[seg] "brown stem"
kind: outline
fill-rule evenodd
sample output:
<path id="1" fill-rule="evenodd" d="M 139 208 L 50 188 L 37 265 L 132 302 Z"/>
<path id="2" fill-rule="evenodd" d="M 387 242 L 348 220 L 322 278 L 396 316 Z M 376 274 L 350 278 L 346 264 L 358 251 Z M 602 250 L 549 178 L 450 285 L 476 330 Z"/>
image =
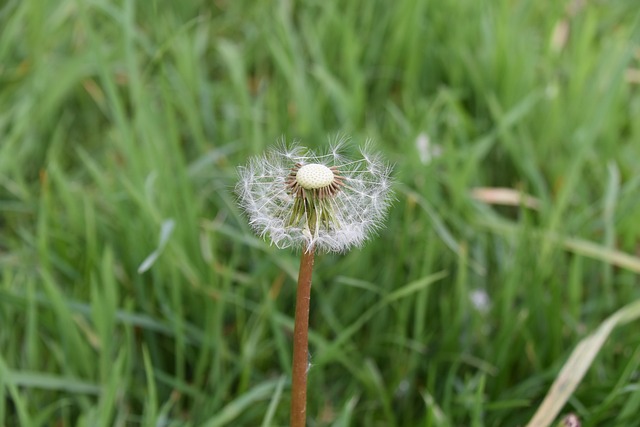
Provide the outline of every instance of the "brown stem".
<path id="1" fill-rule="evenodd" d="M 292 380 L 292 395 L 290 421 L 291 427 L 305 427 L 306 423 L 306 405 L 307 383 L 308 357 L 308 337 L 309 307 L 315 247 L 312 247 L 306 251 L 303 250 L 301 260 L 298 281 L 294 329 Z"/>

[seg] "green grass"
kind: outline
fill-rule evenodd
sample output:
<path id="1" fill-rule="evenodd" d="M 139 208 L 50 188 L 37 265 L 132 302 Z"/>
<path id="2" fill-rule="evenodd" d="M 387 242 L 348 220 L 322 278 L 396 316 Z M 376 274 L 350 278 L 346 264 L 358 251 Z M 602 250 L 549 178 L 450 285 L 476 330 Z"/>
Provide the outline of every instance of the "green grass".
<path id="1" fill-rule="evenodd" d="M 618 329 L 604 319 L 640 298 L 640 85 L 632 76 L 640 67 L 640 17 L 635 0 L 588 2 L 576 11 L 532 0 L 374 1 L 259 1 L 7 0 L 0 7 L 0 426 L 285 426 L 288 419 L 291 340 L 297 254 L 273 247 L 252 235 L 232 193 L 236 167 L 284 136 L 318 148 L 339 132 L 351 135 L 356 145 L 370 137 L 395 165 L 396 201 L 384 229 L 361 250 L 317 258 L 310 321 L 309 426 L 526 426 L 577 344 L 602 324 L 612 336 L 589 350 L 595 358 L 560 414 L 577 413 L 585 426 L 640 426 L 640 342 L 637 304 L 627 311 Z M 492 206 L 470 196 L 475 187 L 507 187 L 536 196 L 540 208 Z M 422 134 L 441 147 L 442 156 L 422 163 L 415 141 Z M 552 45 L 552 33 L 563 22 L 571 30 L 564 44 Z M 477 309 L 470 296 L 487 295 L 490 306 Z"/>

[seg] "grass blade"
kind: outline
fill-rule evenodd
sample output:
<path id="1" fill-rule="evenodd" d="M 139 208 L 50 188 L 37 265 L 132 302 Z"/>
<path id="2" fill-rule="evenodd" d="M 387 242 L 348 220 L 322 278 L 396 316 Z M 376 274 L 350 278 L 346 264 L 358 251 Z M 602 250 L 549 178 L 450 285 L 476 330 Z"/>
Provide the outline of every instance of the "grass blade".
<path id="1" fill-rule="evenodd" d="M 545 427 L 550 425 L 574 392 L 613 329 L 640 317 L 640 299 L 622 308 L 606 319 L 594 333 L 580 341 L 563 367 L 551 387 L 543 402 L 534 415 L 527 427 Z"/>

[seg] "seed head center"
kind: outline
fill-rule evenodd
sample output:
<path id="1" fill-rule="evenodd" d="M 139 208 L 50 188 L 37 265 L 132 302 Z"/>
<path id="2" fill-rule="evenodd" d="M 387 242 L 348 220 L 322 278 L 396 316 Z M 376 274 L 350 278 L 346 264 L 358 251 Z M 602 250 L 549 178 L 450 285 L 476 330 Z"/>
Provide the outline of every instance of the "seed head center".
<path id="1" fill-rule="evenodd" d="M 300 186 L 308 190 L 328 187 L 334 180 L 334 172 L 329 168 L 321 164 L 308 164 L 301 167 L 297 172 L 295 179 Z"/>

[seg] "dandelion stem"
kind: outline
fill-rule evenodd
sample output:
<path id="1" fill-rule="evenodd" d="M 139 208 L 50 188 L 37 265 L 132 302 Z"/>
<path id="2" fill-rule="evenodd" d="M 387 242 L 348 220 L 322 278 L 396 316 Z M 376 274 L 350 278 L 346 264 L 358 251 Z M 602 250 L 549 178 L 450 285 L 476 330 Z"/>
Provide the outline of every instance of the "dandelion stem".
<path id="1" fill-rule="evenodd" d="M 291 427 L 305 427 L 306 423 L 306 405 L 308 361 L 308 329 L 309 317 L 310 297 L 315 248 L 315 246 L 302 251 L 297 290 L 293 345 L 292 388 L 292 396 L 290 420 Z"/>

